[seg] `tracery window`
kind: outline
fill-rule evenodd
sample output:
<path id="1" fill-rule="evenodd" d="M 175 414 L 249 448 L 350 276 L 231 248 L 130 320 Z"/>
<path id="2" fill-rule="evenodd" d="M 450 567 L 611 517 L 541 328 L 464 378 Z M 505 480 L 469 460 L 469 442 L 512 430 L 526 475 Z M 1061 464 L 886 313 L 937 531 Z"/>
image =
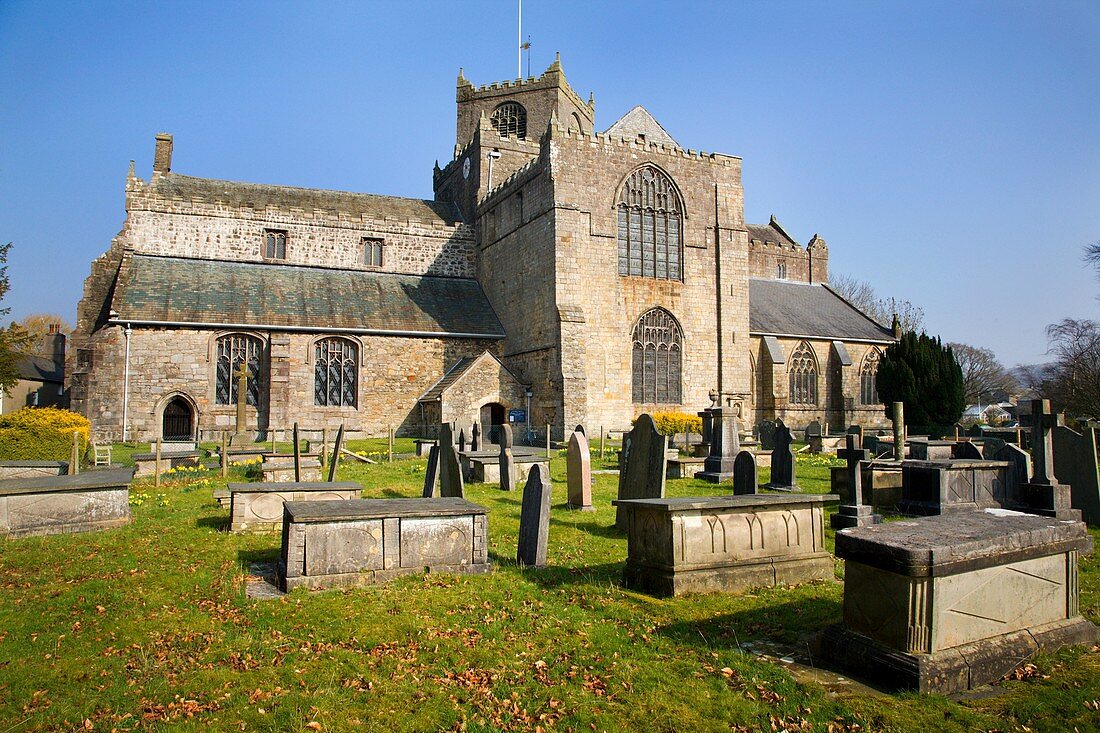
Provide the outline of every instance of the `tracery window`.
<path id="1" fill-rule="evenodd" d="M 789 367 L 789 400 L 791 404 L 817 405 L 817 363 L 815 355 L 806 342 L 801 342 L 790 358 Z"/>
<path id="2" fill-rule="evenodd" d="M 493 128 L 503 137 L 515 137 L 519 139 L 525 139 L 526 135 L 527 119 L 526 111 L 523 106 L 515 102 L 505 102 L 497 107 L 492 114 L 490 121 Z"/>
<path id="3" fill-rule="evenodd" d="M 282 230 L 265 229 L 265 257 L 269 259 L 286 259 L 287 232 Z"/>
<path id="4" fill-rule="evenodd" d="M 236 404 L 238 397 L 238 381 L 237 374 L 242 363 L 248 364 L 248 371 L 246 400 L 247 404 L 256 407 L 259 403 L 259 391 L 261 376 L 261 366 L 262 342 L 258 338 L 244 334 L 231 334 L 217 339 L 216 396 L 215 403 L 223 405 Z"/>
<path id="5" fill-rule="evenodd" d="M 681 404 L 681 381 L 683 338 L 681 328 L 671 314 L 660 308 L 655 308 L 642 315 L 634 329 L 632 355 L 632 401 L 637 404 Z"/>
<path id="6" fill-rule="evenodd" d="M 383 263 L 383 254 L 384 240 L 377 238 L 362 238 L 364 249 L 364 264 L 373 267 L 381 267 Z"/>
<path id="7" fill-rule="evenodd" d="M 316 341 L 314 354 L 315 368 L 315 404 L 319 406 L 357 407 L 358 347 L 354 342 L 340 338 L 330 338 Z"/>
<path id="8" fill-rule="evenodd" d="M 679 195 L 672 180 L 655 166 L 647 165 L 637 170 L 626 179 L 619 197 L 617 238 L 618 244 L 618 273 L 624 276 L 639 276 L 682 281 L 682 209 Z"/>
<path id="9" fill-rule="evenodd" d="M 787 279 L 787 267 L 786 263 L 780 261 L 777 262 L 776 275 L 777 279 Z"/>
<path id="10" fill-rule="evenodd" d="M 880 404 L 876 382 L 881 353 L 877 349 L 872 348 L 866 356 L 860 370 L 860 405 L 875 405 Z"/>

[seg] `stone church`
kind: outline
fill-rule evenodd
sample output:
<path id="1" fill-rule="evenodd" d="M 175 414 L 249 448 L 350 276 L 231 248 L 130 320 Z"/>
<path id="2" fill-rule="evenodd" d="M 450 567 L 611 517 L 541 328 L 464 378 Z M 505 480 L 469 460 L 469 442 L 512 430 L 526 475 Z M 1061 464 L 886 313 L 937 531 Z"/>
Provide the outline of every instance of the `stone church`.
<path id="1" fill-rule="evenodd" d="M 885 422 L 873 387 L 878 360 L 896 333 L 861 312 L 828 288 L 828 246 L 817 234 L 803 246 L 773 218 L 765 224 L 745 223 L 740 157 L 685 148 L 641 106 L 600 132 L 595 127 L 595 99 L 577 96 L 557 59 L 541 76 L 475 87 L 460 70 L 457 81 L 457 132 L 453 160 L 433 171 L 434 197 L 429 200 L 197 178 L 173 170 L 173 136 L 157 134 L 152 176 L 146 181 L 130 170 L 125 187 L 126 219 L 106 253 L 91 263 L 67 360 L 72 409 L 88 416 L 98 439 L 190 438 L 232 428 L 238 396 L 234 373 L 247 364 L 248 429 L 346 427 L 369 433 L 431 434 L 440 421 L 493 426 L 510 419 L 559 437 L 573 425 L 623 429 L 641 411 L 697 411 L 716 402 L 738 408 L 745 424 L 780 417 L 795 428 L 816 420 L 836 426 Z"/>

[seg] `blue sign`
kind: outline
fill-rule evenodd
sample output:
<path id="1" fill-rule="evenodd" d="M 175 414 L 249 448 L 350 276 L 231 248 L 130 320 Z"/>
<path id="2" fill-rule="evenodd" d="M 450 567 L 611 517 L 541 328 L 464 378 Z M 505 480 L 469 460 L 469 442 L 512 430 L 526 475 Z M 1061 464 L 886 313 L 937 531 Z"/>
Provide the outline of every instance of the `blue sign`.
<path id="1" fill-rule="evenodd" d="M 526 409 L 509 409 L 508 420 L 511 423 L 527 423 Z"/>

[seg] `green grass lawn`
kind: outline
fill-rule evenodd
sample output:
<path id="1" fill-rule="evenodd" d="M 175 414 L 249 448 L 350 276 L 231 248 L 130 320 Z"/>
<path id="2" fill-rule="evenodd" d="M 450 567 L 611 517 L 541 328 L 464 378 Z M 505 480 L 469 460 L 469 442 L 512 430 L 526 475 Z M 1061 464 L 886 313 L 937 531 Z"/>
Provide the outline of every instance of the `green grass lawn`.
<path id="1" fill-rule="evenodd" d="M 660 600 L 620 586 L 627 541 L 613 526 L 616 476 L 595 476 L 593 514 L 565 510 L 565 462 L 559 455 L 550 463 L 554 489 L 548 569 L 520 569 L 514 564 L 521 493 L 504 494 L 494 485 L 468 485 L 468 498 L 489 508 L 491 574 L 484 576 L 417 575 L 365 590 L 292 593 L 278 600 L 248 600 L 244 588 L 248 563 L 275 559 L 280 537 L 227 535 L 228 513 L 211 500 L 217 472 L 173 472 L 158 490 L 145 480 L 134 484 L 133 522 L 125 528 L 96 533 L 0 541 L 0 732 L 47 730 L 371 730 L 746 731 L 750 730 L 1081 731 L 1100 729 L 1100 653 L 1077 649 L 1039 658 L 1027 679 L 1002 683 L 1002 694 L 954 701 L 942 697 L 845 692 L 793 679 L 787 671 L 740 650 L 758 639 L 798 648 L 812 633 L 840 620 L 842 587 L 839 581 L 763 591 L 741 596 L 713 595 Z M 374 465 L 342 462 L 339 479 L 361 481 L 365 497 L 420 496 L 425 460 L 402 460 Z M 1100 570 L 1093 556 L 1081 561 L 1081 609 L 1088 618 L 1100 621 Z M 829 484 L 826 465 L 799 465 L 799 479 L 807 490 L 824 492 Z M 669 495 L 713 494 L 726 490 L 691 480 L 669 481 Z"/>

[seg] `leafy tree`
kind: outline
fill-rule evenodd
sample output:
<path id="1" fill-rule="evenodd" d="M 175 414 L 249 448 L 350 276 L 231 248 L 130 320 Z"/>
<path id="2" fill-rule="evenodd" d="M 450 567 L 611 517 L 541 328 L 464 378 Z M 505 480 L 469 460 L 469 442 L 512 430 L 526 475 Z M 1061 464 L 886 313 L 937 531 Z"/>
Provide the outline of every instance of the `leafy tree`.
<path id="1" fill-rule="evenodd" d="M 18 324 L 13 323 L 5 328 L 0 328 L 0 388 L 7 394 L 19 380 L 17 360 L 23 353 L 28 343 L 29 338 L 26 333 Z M 6 295 L 10 287 L 10 283 L 7 272 L 7 258 L 12 246 L 11 242 L 0 245 L 0 301 Z M 0 319 L 10 313 L 10 308 L 0 308 Z"/>
<path id="2" fill-rule="evenodd" d="M 893 316 L 897 316 L 903 332 L 918 330 L 923 326 L 924 310 L 908 301 L 891 297 L 879 297 L 871 285 L 848 275 L 832 275 L 828 287 L 882 325 L 892 325 Z"/>
<path id="3" fill-rule="evenodd" d="M 971 404 L 979 401 L 982 396 L 992 396 L 993 393 L 1001 391 L 1011 393 L 1018 389 L 1018 382 L 1002 365 L 990 349 L 972 346 L 960 343 L 949 343 L 948 346 L 952 351 L 962 371 L 966 398 L 967 402 Z"/>
<path id="4" fill-rule="evenodd" d="M 29 340 L 27 351 L 36 355 L 49 357 L 53 355 L 48 346 L 46 337 L 51 333 L 51 328 L 56 328 L 56 332 L 60 332 L 68 336 L 73 330 L 71 325 L 60 315 L 45 313 L 28 315 L 19 322 L 20 327 L 26 332 Z"/>
<path id="5" fill-rule="evenodd" d="M 922 431 L 941 434 L 958 421 L 965 407 L 965 392 L 962 372 L 949 346 L 944 347 L 939 339 L 910 331 L 903 334 L 899 342 L 889 347 L 884 354 L 879 366 L 876 383 L 879 396 L 886 406 L 886 415 L 892 415 L 892 402 L 904 402 L 905 423 Z"/>

